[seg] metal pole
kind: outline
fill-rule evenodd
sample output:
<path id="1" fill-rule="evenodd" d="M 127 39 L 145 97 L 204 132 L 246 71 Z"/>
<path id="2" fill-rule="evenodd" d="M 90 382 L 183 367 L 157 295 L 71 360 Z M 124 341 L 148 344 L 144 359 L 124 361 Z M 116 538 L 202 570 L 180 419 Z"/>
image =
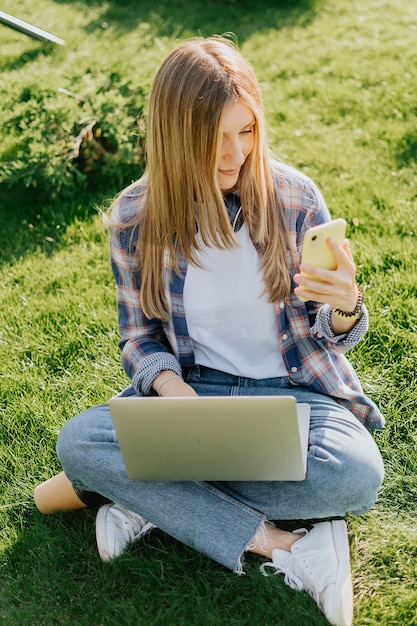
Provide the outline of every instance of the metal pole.
<path id="1" fill-rule="evenodd" d="M 9 27 L 30 37 L 43 41 L 49 41 L 59 45 L 64 45 L 66 41 L 46 31 L 36 27 L 28 23 L 2 11 L 0 11 L 0 22 Z"/>

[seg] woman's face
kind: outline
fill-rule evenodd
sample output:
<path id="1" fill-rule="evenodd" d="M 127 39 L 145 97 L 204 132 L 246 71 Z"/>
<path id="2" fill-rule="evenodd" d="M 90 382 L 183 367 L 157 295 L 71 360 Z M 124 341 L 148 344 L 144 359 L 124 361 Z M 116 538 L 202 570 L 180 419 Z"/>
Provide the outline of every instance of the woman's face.
<path id="1" fill-rule="evenodd" d="M 221 126 L 221 139 L 220 156 L 217 167 L 218 182 L 223 192 L 230 190 L 236 185 L 241 168 L 253 148 L 254 140 L 255 118 L 252 112 L 241 100 L 237 100 L 231 107 L 227 109 L 223 118 Z"/>

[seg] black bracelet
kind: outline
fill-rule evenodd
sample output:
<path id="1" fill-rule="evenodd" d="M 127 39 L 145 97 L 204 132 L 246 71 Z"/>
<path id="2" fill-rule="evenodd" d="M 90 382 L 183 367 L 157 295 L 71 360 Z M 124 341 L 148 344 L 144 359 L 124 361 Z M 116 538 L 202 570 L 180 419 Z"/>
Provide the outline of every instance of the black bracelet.
<path id="1" fill-rule="evenodd" d="M 355 309 L 354 307 L 353 311 L 347 312 L 337 308 L 332 309 L 332 312 L 338 317 L 345 320 L 360 319 L 363 313 L 363 293 L 360 287 L 358 285 L 358 294 Z"/>

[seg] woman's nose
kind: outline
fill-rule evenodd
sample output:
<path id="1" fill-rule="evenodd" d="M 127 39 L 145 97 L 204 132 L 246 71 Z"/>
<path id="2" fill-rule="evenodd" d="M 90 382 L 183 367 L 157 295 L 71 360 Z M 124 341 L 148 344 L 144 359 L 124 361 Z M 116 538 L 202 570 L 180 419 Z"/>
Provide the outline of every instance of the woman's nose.
<path id="1" fill-rule="evenodd" d="M 225 154 L 225 159 L 232 164 L 237 166 L 243 164 L 244 160 L 244 156 L 243 152 L 242 147 L 239 140 L 229 141 L 227 147 Z"/>

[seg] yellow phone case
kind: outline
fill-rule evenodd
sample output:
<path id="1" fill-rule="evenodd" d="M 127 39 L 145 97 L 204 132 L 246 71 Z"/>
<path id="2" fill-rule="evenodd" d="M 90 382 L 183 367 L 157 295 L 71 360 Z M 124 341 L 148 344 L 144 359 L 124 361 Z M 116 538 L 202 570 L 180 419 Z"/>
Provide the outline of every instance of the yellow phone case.
<path id="1" fill-rule="evenodd" d="M 347 223 L 342 217 L 329 222 L 321 224 L 308 230 L 305 234 L 303 245 L 302 258 L 302 263 L 316 266 L 323 269 L 334 270 L 337 266 L 333 253 L 327 243 L 327 239 L 330 237 L 334 238 L 341 247 L 345 238 Z M 301 273 L 308 277 L 309 274 Z M 299 298 L 303 301 L 307 300 Z"/>

